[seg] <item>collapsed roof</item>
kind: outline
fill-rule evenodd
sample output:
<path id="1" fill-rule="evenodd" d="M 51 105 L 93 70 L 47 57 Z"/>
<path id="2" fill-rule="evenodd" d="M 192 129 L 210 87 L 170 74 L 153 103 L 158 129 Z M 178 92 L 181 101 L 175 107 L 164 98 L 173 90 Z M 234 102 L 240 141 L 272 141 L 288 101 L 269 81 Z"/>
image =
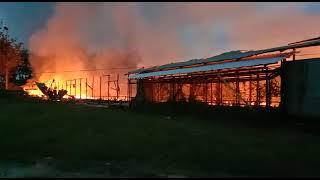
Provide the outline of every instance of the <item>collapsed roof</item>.
<path id="1" fill-rule="evenodd" d="M 187 61 L 167 64 L 159 66 L 156 66 L 148 68 L 143 68 L 132 71 L 129 72 L 129 79 L 141 78 L 146 77 L 159 75 L 164 74 L 162 75 L 167 75 L 167 73 L 172 74 L 182 72 L 186 73 L 190 71 L 190 72 L 194 72 L 196 70 L 205 70 L 206 68 L 195 69 L 191 70 L 183 70 L 178 71 L 173 69 L 183 68 L 187 69 L 187 67 L 200 65 L 208 67 L 208 64 L 218 62 L 222 62 L 227 60 L 234 61 L 244 60 L 251 57 L 255 57 L 262 54 L 280 51 L 280 53 L 275 57 L 279 57 L 278 60 L 280 60 L 289 55 L 290 56 L 296 53 L 295 49 L 300 48 L 320 45 L 320 38 L 314 38 L 307 40 L 301 41 L 284 46 L 266 49 L 250 51 L 240 51 L 240 50 L 223 53 L 219 55 L 208 58 L 202 59 L 194 59 Z M 291 53 L 283 53 L 284 50 L 294 49 Z M 166 69 L 166 73 L 150 73 L 155 72 L 162 71 Z M 209 69 L 216 69 L 212 64 Z M 264 58 L 259 58 L 260 61 Z M 225 66 L 228 67 L 228 65 Z"/>

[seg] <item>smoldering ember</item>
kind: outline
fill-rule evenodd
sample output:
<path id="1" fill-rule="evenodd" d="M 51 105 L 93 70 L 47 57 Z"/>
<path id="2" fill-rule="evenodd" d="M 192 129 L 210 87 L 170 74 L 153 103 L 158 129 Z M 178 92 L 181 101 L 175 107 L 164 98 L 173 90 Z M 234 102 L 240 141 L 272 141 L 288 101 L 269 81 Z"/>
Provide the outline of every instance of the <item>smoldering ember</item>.
<path id="1" fill-rule="evenodd" d="M 318 164 L 320 146 L 316 143 L 320 138 L 320 86 L 318 82 L 320 75 L 320 35 L 318 30 L 320 14 L 320 3 L 314 2 L 122 2 L 1 2 L 0 7 L 0 129 L 1 136 L 0 155 L 0 177 L 102 177 L 106 178 L 129 177 L 177 177 L 181 178 L 200 177 L 301 177 L 320 176 Z"/>

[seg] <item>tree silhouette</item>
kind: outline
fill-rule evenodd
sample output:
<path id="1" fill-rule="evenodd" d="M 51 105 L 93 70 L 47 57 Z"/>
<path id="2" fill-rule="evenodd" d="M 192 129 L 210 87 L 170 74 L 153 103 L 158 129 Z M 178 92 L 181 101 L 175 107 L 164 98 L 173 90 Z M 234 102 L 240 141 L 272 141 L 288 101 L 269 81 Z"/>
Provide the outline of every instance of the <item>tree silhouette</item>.
<path id="1" fill-rule="evenodd" d="M 27 49 L 23 49 L 21 53 L 21 63 L 17 66 L 11 70 L 10 75 L 10 81 L 14 83 L 16 85 L 21 86 L 25 84 L 26 84 L 27 80 L 31 78 L 32 78 L 32 70 L 31 66 L 29 62 L 29 53 Z"/>
<path id="2" fill-rule="evenodd" d="M 12 79 L 10 74 L 16 67 L 22 64 L 23 64 L 22 57 L 22 43 L 18 43 L 15 39 L 10 37 L 8 33 L 8 28 L 6 27 L 1 27 L 0 25 L 0 78 L 0 84 L 2 84 L 2 86 L 0 86 L 0 88 L 4 86 L 5 84 L 5 89 L 9 89 L 9 84 Z"/>

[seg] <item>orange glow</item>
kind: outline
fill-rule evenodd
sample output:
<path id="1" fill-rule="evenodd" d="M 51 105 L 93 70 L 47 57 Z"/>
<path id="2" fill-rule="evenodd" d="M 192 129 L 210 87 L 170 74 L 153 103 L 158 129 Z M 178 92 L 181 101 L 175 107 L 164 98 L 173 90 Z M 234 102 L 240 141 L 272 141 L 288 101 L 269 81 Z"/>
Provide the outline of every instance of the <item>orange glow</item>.
<path id="1" fill-rule="evenodd" d="M 29 95 L 41 97 L 45 95 L 37 88 L 35 81 L 43 83 L 49 88 L 53 90 L 66 90 L 69 92 L 63 98 L 89 99 L 94 99 L 115 100 L 126 100 L 127 84 L 124 80 L 125 77 L 120 78 L 119 74 L 119 85 L 120 91 L 118 91 L 118 96 L 116 90 L 117 85 L 116 81 L 117 77 L 117 73 L 110 73 L 110 77 L 109 88 L 109 96 L 108 93 L 108 77 L 103 75 L 105 75 L 108 73 L 98 72 L 93 73 L 81 72 L 63 73 L 56 72 L 58 73 L 44 73 L 38 76 L 38 80 L 34 80 L 30 82 L 23 86 L 24 91 L 26 91 Z M 100 90 L 100 75 L 101 77 L 101 93 Z"/>
<path id="2" fill-rule="evenodd" d="M 26 89 L 23 90 L 25 91 L 29 94 L 28 95 L 32 96 L 36 96 L 40 97 L 44 95 L 43 94 L 39 89 L 32 90 Z"/>

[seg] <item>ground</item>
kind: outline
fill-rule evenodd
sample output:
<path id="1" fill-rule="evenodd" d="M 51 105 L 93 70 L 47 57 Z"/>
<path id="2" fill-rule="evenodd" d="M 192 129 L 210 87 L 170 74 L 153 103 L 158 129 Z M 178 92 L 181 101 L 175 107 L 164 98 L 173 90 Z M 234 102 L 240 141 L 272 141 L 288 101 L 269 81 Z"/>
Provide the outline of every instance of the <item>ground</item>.
<path id="1" fill-rule="evenodd" d="M 101 177 L 209 177 L 256 176 L 319 176 L 320 144 L 320 134 L 303 130 L 299 125 L 292 127 L 281 125 L 264 126 L 265 122 L 259 124 L 259 118 L 255 118 L 256 123 L 249 123 L 241 120 L 242 116 L 213 116 L 204 119 L 200 116 L 166 116 L 158 114 L 135 112 L 131 110 L 96 108 L 82 105 L 0 98 L 0 161 L 1 177 Z"/>

